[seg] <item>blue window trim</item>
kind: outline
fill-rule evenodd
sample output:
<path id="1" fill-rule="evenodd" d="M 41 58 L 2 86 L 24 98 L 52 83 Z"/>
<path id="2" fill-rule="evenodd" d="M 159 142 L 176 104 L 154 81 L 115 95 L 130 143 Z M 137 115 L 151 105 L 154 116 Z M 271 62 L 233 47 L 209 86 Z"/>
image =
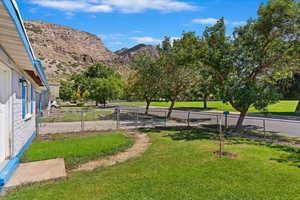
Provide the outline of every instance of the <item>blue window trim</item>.
<path id="1" fill-rule="evenodd" d="M 22 83 L 21 82 L 22 86 L 22 118 L 24 119 L 26 115 L 27 111 L 26 110 L 26 98 L 27 100 L 26 95 L 26 86 Z"/>
<path id="2" fill-rule="evenodd" d="M 34 89 L 32 85 L 31 84 L 30 91 L 30 113 L 33 114 L 33 107 L 34 93 Z"/>
<path id="3" fill-rule="evenodd" d="M 48 82 L 41 64 L 41 62 L 35 59 L 28 37 L 27 37 L 25 29 L 22 22 L 22 19 L 17 9 L 11 0 L 1 0 L 3 3 L 6 9 L 13 20 L 16 26 L 16 28 L 23 43 L 27 53 L 32 62 L 33 67 L 39 75 L 39 76 L 43 83 L 45 87 L 49 90 L 49 87 Z"/>

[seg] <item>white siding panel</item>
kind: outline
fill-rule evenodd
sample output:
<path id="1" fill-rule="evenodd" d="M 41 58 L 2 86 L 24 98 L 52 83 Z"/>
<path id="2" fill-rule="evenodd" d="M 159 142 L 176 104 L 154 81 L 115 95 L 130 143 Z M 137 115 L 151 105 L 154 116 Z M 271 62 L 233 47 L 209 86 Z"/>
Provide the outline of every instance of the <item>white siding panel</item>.
<path id="1" fill-rule="evenodd" d="M 13 147 L 14 149 L 14 156 L 16 156 L 24 145 L 36 130 L 35 111 L 35 100 L 33 103 L 34 108 L 33 110 L 33 114 L 31 119 L 27 120 L 22 119 L 22 86 L 19 80 L 21 77 L 18 73 L 14 72 L 13 73 L 13 94 L 14 92 L 13 99 L 13 129 L 14 129 L 13 133 L 14 133 L 13 139 L 14 143 Z"/>

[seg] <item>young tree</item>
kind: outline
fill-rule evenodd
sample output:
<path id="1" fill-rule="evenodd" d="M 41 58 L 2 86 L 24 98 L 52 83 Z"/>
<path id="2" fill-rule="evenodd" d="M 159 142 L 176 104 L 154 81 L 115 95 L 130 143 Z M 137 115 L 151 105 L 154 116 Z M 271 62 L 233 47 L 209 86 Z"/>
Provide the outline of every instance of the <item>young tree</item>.
<path id="1" fill-rule="evenodd" d="M 133 96 L 138 99 L 142 99 L 146 101 L 146 105 L 145 114 L 148 114 L 149 107 L 151 103 L 154 99 L 158 97 L 161 88 L 162 72 L 161 67 L 158 63 L 157 59 L 152 58 L 148 55 L 142 55 L 144 56 L 139 56 L 135 57 L 133 63 L 132 62 L 132 67 L 134 71 L 129 81 L 130 85 L 130 86 L 127 91 L 131 97 L 132 96 Z"/>
<path id="2" fill-rule="evenodd" d="M 169 38 L 165 38 L 160 49 L 160 59 L 159 61 L 162 67 L 163 72 L 162 85 L 162 91 L 163 95 L 167 100 L 171 101 L 171 103 L 167 117 L 170 118 L 173 109 L 175 104 L 179 97 L 185 93 L 189 88 L 195 84 L 197 75 L 196 70 L 197 58 L 199 42 L 199 38 L 193 32 L 189 32 L 183 34 L 182 38 L 173 41 Z"/>

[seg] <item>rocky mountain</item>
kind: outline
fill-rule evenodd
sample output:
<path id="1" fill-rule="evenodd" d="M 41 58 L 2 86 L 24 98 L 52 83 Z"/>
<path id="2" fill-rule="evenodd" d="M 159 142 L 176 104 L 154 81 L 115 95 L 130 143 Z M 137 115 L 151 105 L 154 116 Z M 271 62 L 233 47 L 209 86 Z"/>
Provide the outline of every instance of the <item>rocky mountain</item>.
<path id="1" fill-rule="evenodd" d="M 106 48 L 98 36 L 82 31 L 76 30 L 75 29 L 58 25 L 39 21 L 25 21 L 25 26 L 36 57 L 42 61 L 47 76 L 50 82 L 55 85 L 59 79 L 64 79 L 74 72 L 80 72 L 86 70 L 91 65 L 99 62 L 114 66 L 120 66 L 119 56 L 115 54 Z"/>
<path id="2" fill-rule="evenodd" d="M 158 57 L 158 52 L 155 46 L 141 44 L 131 48 L 125 48 L 114 53 L 107 49 L 99 37 L 90 33 L 63 26 L 40 21 L 25 21 L 24 24 L 36 57 L 41 60 L 50 84 L 51 92 L 55 98 L 58 96 L 59 86 L 59 80 L 63 80 L 69 78 L 71 74 L 85 71 L 90 65 L 98 63 L 103 63 L 115 68 L 126 78 L 129 72 L 129 65 L 134 56 L 146 53 L 154 57 Z"/>
<path id="3" fill-rule="evenodd" d="M 140 44 L 130 48 L 124 48 L 115 52 L 114 53 L 119 56 L 120 56 L 120 61 L 121 59 L 124 64 L 129 64 L 133 59 L 135 56 L 142 55 L 146 54 L 151 56 L 152 57 L 157 58 L 159 57 L 159 53 L 156 47 L 156 46 L 141 44 Z"/>

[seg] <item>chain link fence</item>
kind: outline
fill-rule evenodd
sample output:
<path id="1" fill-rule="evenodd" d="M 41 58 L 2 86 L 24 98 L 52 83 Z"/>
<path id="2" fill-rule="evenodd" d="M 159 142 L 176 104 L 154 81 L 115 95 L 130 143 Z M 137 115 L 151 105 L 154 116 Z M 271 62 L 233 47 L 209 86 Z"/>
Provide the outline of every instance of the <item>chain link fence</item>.
<path id="1" fill-rule="evenodd" d="M 77 109 L 72 110 L 60 109 L 56 109 L 39 117 L 39 133 L 44 134 L 85 131 L 109 130 L 120 129 L 133 129 L 145 127 L 174 127 L 178 126 L 195 127 L 200 127 L 218 131 L 218 126 L 221 126 L 223 130 L 232 131 L 234 128 L 239 116 L 235 115 L 225 115 L 217 113 L 201 112 L 193 112 L 174 110 L 170 119 L 167 118 L 167 109 L 150 109 L 147 114 L 146 114 L 144 109 L 131 109 L 109 108 L 104 108 L 102 109 Z M 260 137 L 264 137 L 272 135 L 272 137 L 288 136 L 293 137 L 300 137 L 300 121 L 262 118 L 256 117 L 246 117 L 244 122 L 243 131 L 253 134 Z"/>

